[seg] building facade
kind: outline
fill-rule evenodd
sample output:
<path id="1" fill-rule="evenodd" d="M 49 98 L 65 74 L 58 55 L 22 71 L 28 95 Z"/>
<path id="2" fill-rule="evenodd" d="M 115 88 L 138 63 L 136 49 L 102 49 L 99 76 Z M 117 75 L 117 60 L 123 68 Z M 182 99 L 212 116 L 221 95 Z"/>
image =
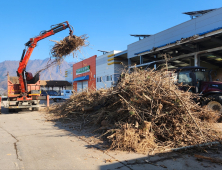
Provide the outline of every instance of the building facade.
<path id="1" fill-rule="evenodd" d="M 192 19 L 170 28 L 162 31 L 153 35 L 142 35 L 143 38 L 127 46 L 127 50 L 123 51 L 118 51 L 114 50 L 109 52 L 106 52 L 102 55 L 98 57 L 94 56 L 90 58 L 73 65 L 74 90 L 81 91 L 87 88 L 93 88 L 98 89 L 103 88 L 107 88 L 114 86 L 123 70 L 127 68 L 140 67 L 144 68 L 152 64 L 154 68 L 161 67 L 165 64 L 165 60 L 162 54 L 167 54 L 170 58 L 168 65 L 169 68 L 192 66 L 202 66 L 215 71 L 217 75 L 221 75 L 222 55 L 222 8 L 200 11 L 196 11 L 185 13 L 191 16 Z M 222 78 L 215 75 L 215 79 Z"/>
<path id="2" fill-rule="evenodd" d="M 123 52 L 114 50 L 110 52 L 108 52 L 96 58 L 96 87 L 97 89 L 104 88 L 108 88 L 112 86 L 117 82 L 120 75 L 124 69 L 124 67 L 127 67 L 126 51 Z M 125 54 L 125 58 L 123 57 Z"/>
<path id="3" fill-rule="evenodd" d="M 78 92 L 80 92 L 86 89 L 96 89 L 96 60 L 97 56 L 95 55 L 91 57 L 75 64 L 73 66 L 73 89 Z"/>
<path id="4" fill-rule="evenodd" d="M 145 38 L 133 43 L 128 45 L 127 48 L 128 65 L 132 68 L 135 63 L 139 67 L 145 66 L 150 64 L 151 62 L 156 61 L 160 62 L 163 58 L 163 54 L 168 54 L 171 58 L 172 63 L 170 63 L 172 67 L 197 66 L 203 66 L 203 67 L 219 69 L 222 64 L 222 54 L 221 50 L 222 38 L 222 8 L 218 8 L 218 9 L 198 11 L 188 12 L 183 14 L 190 15 L 192 19 L 153 35 L 150 35 Z M 196 17 L 194 18 L 194 14 Z"/>

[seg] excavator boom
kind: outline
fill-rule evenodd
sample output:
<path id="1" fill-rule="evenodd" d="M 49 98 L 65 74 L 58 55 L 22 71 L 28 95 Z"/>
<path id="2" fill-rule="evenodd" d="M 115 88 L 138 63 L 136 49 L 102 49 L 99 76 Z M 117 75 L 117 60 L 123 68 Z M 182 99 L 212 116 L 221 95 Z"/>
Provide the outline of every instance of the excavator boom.
<path id="1" fill-rule="evenodd" d="M 26 78 L 28 74 L 29 80 L 31 77 L 30 73 L 27 73 L 26 75 L 26 67 L 32 53 L 37 44 L 37 42 L 54 34 L 66 29 L 67 28 L 69 28 L 70 34 L 71 36 L 73 32 L 68 22 L 68 21 L 62 23 L 52 26 L 52 28 L 50 30 L 44 31 L 41 32 L 40 35 L 30 39 L 25 45 L 28 47 L 27 52 L 24 48 L 23 52 L 19 65 L 17 72 L 17 74 L 19 78 L 19 82 L 21 89 L 21 95 L 23 96 L 27 96 L 27 82 Z"/>

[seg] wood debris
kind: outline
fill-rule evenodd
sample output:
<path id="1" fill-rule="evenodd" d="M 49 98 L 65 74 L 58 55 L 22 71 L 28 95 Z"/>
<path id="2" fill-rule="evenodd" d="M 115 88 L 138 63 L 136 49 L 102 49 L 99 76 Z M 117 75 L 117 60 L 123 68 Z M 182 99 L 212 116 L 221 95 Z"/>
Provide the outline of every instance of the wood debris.
<path id="1" fill-rule="evenodd" d="M 72 35 L 65 37 L 64 39 L 59 41 L 54 41 L 56 42 L 51 51 L 52 56 L 56 58 L 57 59 L 63 58 L 72 53 L 76 51 L 80 51 L 81 48 L 88 45 L 86 42 L 87 37 L 88 39 L 87 35 L 78 36 Z"/>
<path id="2" fill-rule="evenodd" d="M 93 125 L 104 126 L 104 122 L 110 126 L 102 136 L 111 142 L 110 148 L 130 151 L 145 152 L 156 149 L 162 149 L 182 147 L 192 145 L 215 141 L 219 141 L 222 135 L 211 127 L 209 122 L 214 122 L 219 117 L 213 112 L 202 108 L 193 100 L 195 95 L 187 91 L 180 91 L 164 70 L 157 71 L 151 70 L 141 70 L 136 68 L 132 73 L 125 72 L 121 75 L 121 79 L 115 87 L 93 91 L 88 90 L 80 93 L 76 93 L 67 101 L 63 104 L 58 105 L 50 110 L 57 115 L 59 115 L 64 118 L 69 117 L 74 117 L 84 121 L 88 126 Z"/>
<path id="3" fill-rule="evenodd" d="M 206 157 L 207 156 L 197 155 L 195 154 L 194 156 L 199 159 L 202 159 L 209 160 L 214 163 L 217 163 L 222 164 L 222 159 L 218 158 Z"/>
<path id="4" fill-rule="evenodd" d="M 51 54 L 53 58 L 53 59 L 48 61 L 47 65 L 43 68 L 39 70 L 35 73 L 35 75 L 43 71 L 55 66 L 60 66 L 66 56 L 71 54 L 72 53 L 73 53 L 73 57 L 76 52 L 81 51 L 81 48 L 89 45 L 89 43 L 87 40 L 88 37 L 85 33 L 84 35 L 78 36 L 74 35 L 70 35 L 66 37 L 62 40 L 58 41 L 50 40 L 56 43 L 55 44 L 52 48 L 51 50 Z"/>

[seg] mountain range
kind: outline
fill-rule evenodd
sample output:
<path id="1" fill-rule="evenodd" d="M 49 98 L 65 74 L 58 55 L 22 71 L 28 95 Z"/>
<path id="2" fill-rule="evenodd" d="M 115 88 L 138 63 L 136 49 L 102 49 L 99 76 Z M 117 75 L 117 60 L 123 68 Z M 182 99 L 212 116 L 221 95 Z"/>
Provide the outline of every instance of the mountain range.
<path id="1" fill-rule="evenodd" d="M 41 72 L 40 73 L 40 79 L 43 80 L 65 80 L 65 70 L 71 67 L 72 63 L 68 63 L 65 61 L 64 61 L 59 65 L 53 66 Z M 16 72 L 19 66 L 19 61 L 15 61 L 5 60 L 7 61 L 0 62 L 0 92 L 7 89 L 7 74 L 8 72 L 10 76 L 15 76 L 17 75 Z M 26 69 L 27 72 L 31 72 L 33 75 L 34 76 L 36 72 L 37 72 L 42 69 L 45 68 L 48 63 L 52 62 L 53 61 L 48 58 L 47 58 L 43 60 L 38 59 L 34 60 L 29 60 Z"/>

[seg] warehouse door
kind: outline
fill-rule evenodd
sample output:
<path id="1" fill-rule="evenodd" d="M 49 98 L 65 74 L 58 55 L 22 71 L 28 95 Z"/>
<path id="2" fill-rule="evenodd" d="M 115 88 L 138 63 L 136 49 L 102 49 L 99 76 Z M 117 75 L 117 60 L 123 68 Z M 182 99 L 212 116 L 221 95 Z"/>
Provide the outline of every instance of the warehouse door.
<path id="1" fill-rule="evenodd" d="M 83 82 L 77 82 L 77 92 L 81 92 L 83 88 L 82 89 L 83 85 Z"/>
<path id="2" fill-rule="evenodd" d="M 83 90 L 89 89 L 88 88 L 88 81 L 84 81 L 82 82 L 83 84 Z"/>

